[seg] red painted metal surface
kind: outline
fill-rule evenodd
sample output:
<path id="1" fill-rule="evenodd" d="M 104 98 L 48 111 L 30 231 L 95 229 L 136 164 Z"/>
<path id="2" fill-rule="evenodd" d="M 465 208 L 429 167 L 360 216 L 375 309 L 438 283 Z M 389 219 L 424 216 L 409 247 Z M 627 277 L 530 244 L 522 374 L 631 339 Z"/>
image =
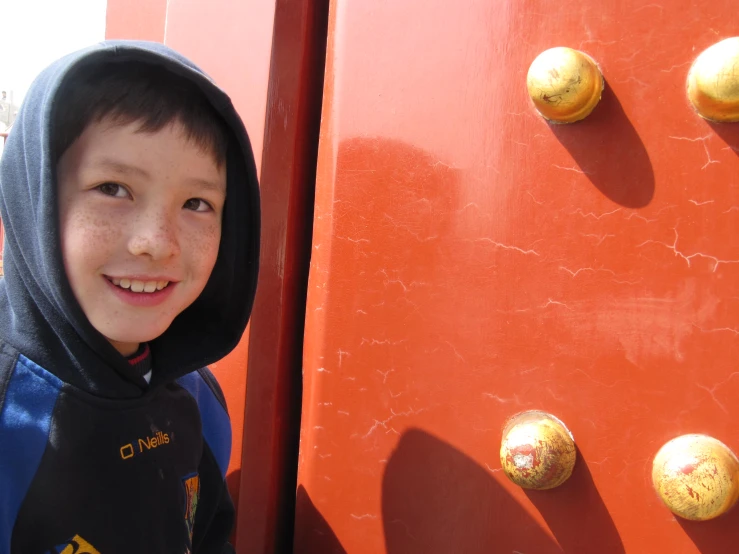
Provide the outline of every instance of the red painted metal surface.
<path id="1" fill-rule="evenodd" d="M 290 552 L 292 541 L 298 433 L 300 410 L 301 353 L 312 218 L 313 194 L 328 10 L 328 1 L 305 2 L 293 0 L 278 0 L 276 4 L 274 33 L 261 182 L 263 219 L 262 232 L 262 252 L 259 289 L 252 317 L 241 489 L 238 519 L 239 537 L 238 552 L 258 554 Z"/>
<path id="2" fill-rule="evenodd" d="M 170 0 L 164 42 L 184 54 L 204 68 L 230 96 L 244 122 L 250 138 L 260 174 L 267 102 L 276 0 L 252 0 L 235 2 L 231 0 Z"/>
<path id="3" fill-rule="evenodd" d="M 106 19 L 106 39 L 115 39 L 146 40 L 157 42 L 163 42 L 167 7 L 167 0 L 107 0 Z"/>
<path id="4" fill-rule="evenodd" d="M 659 501 L 650 483 L 652 457 L 667 440 L 685 433 L 707 433 L 739 452 L 736 357 L 739 352 L 739 241 L 733 231 L 739 221 L 739 130 L 733 125 L 712 125 L 696 115 L 686 100 L 685 81 L 691 63 L 702 49 L 736 32 L 734 1 L 663 0 L 657 3 L 571 0 L 564 4 L 486 0 L 403 2 L 382 0 L 370 3 L 334 1 L 331 6 L 304 351 L 304 388 L 294 552 L 303 553 L 427 554 L 509 552 L 545 554 L 559 552 L 720 554 L 733 551 L 739 537 L 738 510 L 711 522 L 679 522 Z M 505 479 L 498 456 L 502 427 L 510 416 L 527 409 L 542 409 L 559 417 L 574 434 L 579 456 L 571 479 L 557 489 L 526 492 Z M 602 101 L 589 118 L 571 126 L 551 126 L 535 113 L 524 84 L 529 63 L 543 50 L 560 45 L 582 49 L 599 63 L 607 82 Z"/>

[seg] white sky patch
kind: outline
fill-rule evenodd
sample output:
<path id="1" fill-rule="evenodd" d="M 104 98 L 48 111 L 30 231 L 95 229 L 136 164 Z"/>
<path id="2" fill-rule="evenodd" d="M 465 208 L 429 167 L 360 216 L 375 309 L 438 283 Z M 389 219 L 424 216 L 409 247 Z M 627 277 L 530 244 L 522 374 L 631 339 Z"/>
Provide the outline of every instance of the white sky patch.
<path id="1" fill-rule="evenodd" d="M 66 54 L 103 40 L 105 35 L 105 20 L 107 0 L 0 0 L 0 90 L 7 91 L 9 99 L 16 105 L 20 105 L 31 83 L 38 73 L 52 62 Z"/>

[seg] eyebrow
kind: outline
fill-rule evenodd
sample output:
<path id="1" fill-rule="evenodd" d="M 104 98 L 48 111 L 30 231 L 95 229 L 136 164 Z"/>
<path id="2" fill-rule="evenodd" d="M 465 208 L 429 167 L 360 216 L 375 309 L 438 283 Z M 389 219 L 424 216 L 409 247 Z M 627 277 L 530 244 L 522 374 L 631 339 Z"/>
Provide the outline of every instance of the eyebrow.
<path id="1" fill-rule="evenodd" d="M 125 163 L 109 158 L 101 158 L 93 165 L 97 168 L 102 169 L 108 169 L 116 172 L 122 175 L 137 175 L 147 179 L 151 179 L 150 173 L 139 167 Z M 222 185 L 209 180 L 196 177 L 186 179 L 188 183 L 203 189 L 225 193 L 225 187 Z"/>
<path id="2" fill-rule="evenodd" d="M 213 182 L 209 180 L 198 178 L 191 178 L 186 181 L 192 184 L 201 188 L 217 192 L 221 192 L 225 193 L 225 188 L 223 185 Z"/>
<path id="3" fill-rule="evenodd" d="M 102 169 L 109 169 L 121 174 L 128 175 L 138 175 L 147 178 L 151 177 L 148 172 L 141 168 L 114 160 L 109 158 L 101 158 L 95 162 L 94 167 Z"/>

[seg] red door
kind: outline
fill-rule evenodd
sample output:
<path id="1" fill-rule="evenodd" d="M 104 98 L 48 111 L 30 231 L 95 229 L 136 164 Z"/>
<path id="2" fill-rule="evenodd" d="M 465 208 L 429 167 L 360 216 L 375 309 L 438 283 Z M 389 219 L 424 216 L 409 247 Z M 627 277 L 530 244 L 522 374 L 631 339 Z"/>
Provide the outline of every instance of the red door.
<path id="1" fill-rule="evenodd" d="M 304 354 L 304 387 L 295 552 L 370 554 L 530 553 L 726 553 L 735 551 L 739 533 L 739 511 L 697 523 L 674 516 L 655 493 L 651 479 L 654 457 L 665 442 L 688 433 L 705 433 L 739 452 L 736 358 L 739 353 L 739 171 L 737 126 L 709 123 L 697 115 L 686 97 L 687 72 L 701 50 L 737 33 L 735 2 L 572 0 L 564 4 L 530 1 L 447 0 L 350 2 L 334 0 L 331 7 Z M 562 486 L 546 491 L 525 490 L 505 478 L 500 459 L 502 430 L 509 417 L 526 410 L 542 410 L 558 417 L 571 431 L 578 449 L 574 473 Z M 601 102 L 589 117 L 571 125 L 552 125 L 536 112 L 526 89 L 527 68 L 540 53 L 558 45 L 585 51 L 599 64 L 606 82 Z"/>

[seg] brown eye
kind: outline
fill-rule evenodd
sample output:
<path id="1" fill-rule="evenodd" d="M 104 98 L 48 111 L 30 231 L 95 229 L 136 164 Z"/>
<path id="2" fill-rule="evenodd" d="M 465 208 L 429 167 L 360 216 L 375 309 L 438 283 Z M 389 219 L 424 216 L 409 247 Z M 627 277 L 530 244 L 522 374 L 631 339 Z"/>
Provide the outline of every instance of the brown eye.
<path id="1" fill-rule="evenodd" d="M 186 201 L 183 207 L 188 210 L 199 212 L 203 212 L 212 211 L 212 207 L 206 201 L 197 198 L 193 198 Z"/>
<path id="2" fill-rule="evenodd" d="M 108 196 L 123 198 L 127 197 L 128 193 L 126 189 L 121 185 L 116 183 L 110 182 L 106 182 L 101 184 L 96 187 L 100 192 Z"/>

